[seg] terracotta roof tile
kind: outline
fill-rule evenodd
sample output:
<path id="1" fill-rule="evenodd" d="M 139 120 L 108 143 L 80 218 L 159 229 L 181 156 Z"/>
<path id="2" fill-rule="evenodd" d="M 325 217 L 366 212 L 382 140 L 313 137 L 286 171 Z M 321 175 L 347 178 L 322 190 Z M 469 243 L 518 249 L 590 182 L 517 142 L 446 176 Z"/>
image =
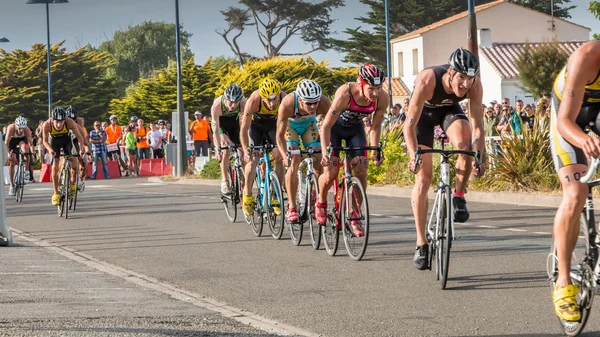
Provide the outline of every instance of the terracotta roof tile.
<path id="1" fill-rule="evenodd" d="M 510 79 L 519 78 L 519 73 L 516 67 L 515 62 L 523 52 L 526 43 L 493 43 L 491 47 L 479 47 L 479 54 L 483 56 L 498 74 L 505 79 Z M 558 42 L 558 47 L 569 55 L 587 41 L 569 41 L 567 42 Z M 537 43 L 529 43 L 534 49 L 547 42 L 539 42 Z"/>
<path id="2" fill-rule="evenodd" d="M 392 79 L 391 77 L 392 91 L 392 96 L 410 96 L 410 91 L 409 89 L 401 79 L 401 78 L 397 77 L 393 77 Z M 388 90 L 388 84 L 387 77 L 382 86 L 382 88 L 387 92 Z"/>

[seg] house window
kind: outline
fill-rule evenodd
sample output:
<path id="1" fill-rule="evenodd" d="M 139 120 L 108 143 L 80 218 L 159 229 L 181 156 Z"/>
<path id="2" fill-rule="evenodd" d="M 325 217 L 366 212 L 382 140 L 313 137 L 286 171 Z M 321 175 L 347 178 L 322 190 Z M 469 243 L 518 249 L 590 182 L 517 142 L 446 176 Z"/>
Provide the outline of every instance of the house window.
<path id="1" fill-rule="evenodd" d="M 397 55 L 398 59 L 398 75 L 399 77 L 403 77 L 404 75 L 404 67 L 403 56 L 403 52 L 399 52 Z"/>
<path id="2" fill-rule="evenodd" d="M 418 49 L 414 49 L 412 50 L 413 62 L 413 75 L 417 75 L 418 73 Z"/>

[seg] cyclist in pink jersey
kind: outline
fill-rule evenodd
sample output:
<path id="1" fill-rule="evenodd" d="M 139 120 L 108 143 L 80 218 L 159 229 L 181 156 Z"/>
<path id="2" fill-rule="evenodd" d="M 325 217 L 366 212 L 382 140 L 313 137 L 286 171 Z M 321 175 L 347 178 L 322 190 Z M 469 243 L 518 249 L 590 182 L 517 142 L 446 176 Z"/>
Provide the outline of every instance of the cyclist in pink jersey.
<path id="1" fill-rule="evenodd" d="M 389 103 L 389 97 L 382 87 L 386 76 L 383 70 L 376 66 L 369 64 L 365 64 L 359 68 L 357 81 L 345 84 L 338 88 L 330 108 L 324 120 L 320 133 L 321 143 L 333 146 L 342 146 L 342 139 L 346 142 L 345 146 L 367 146 L 367 141 L 363 120 L 366 116 L 372 119 L 372 127 L 369 135 L 371 145 L 377 145 L 380 139 L 382 120 Z M 330 161 L 326 156 L 321 157 L 324 171 L 319 178 L 319 195 L 316 207 L 316 217 L 319 225 L 325 225 L 327 214 L 327 194 L 339 172 L 340 166 L 339 152 L 333 151 Z M 366 190 L 367 183 L 366 179 L 367 175 L 368 160 L 366 151 L 352 151 L 349 155 L 353 169 L 353 173 L 362 183 Z M 351 224 L 352 230 L 356 236 L 364 235 L 361 222 L 355 219 Z M 373 152 L 372 159 L 375 165 L 381 165 L 381 160 L 377 160 L 375 151 Z"/>

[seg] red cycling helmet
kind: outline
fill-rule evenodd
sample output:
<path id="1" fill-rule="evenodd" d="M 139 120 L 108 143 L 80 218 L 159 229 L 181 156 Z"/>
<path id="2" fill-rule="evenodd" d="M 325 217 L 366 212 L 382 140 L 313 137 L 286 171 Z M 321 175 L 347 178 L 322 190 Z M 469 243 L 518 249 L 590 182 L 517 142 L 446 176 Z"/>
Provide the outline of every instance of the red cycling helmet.
<path id="1" fill-rule="evenodd" d="M 385 72 L 380 68 L 374 65 L 370 64 L 365 64 L 360 67 L 358 73 L 359 77 L 359 81 L 363 84 L 369 84 L 373 86 L 379 86 L 383 84 L 386 76 Z"/>

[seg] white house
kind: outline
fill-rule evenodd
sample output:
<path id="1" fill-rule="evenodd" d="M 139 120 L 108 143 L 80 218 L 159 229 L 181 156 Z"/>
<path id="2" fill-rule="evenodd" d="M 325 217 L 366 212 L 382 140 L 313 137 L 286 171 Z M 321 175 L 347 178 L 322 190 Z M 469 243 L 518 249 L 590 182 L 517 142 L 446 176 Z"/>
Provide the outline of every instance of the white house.
<path id="1" fill-rule="evenodd" d="M 586 27 L 539 12 L 513 3 L 506 0 L 500 0 L 475 7 L 479 39 L 482 82 L 484 86 L 484 102 L 499 100 L 503 97 L 523 99 L 525 95 L 519 91 L 518 73 L 502 73 L 499 67 L 505 62 L 513 64 L 505 66 L 514 70 L 514 54 L 511 52 L 518 49 L 517 44 L 511 47 L 510 43 L 541 42 L 555 39 L 559 41 L 576 41 L 580 43 L 589 39 L 590 29 Z M 400 78 L 412 90 L 415 77 L 423 68 L 446 63 L 449 56 L 457 47 L 467 47 L 468 12 L 466 11 L 391 40 L 392 76 Z M 506 56 L 511 54 L 512 62 Z M 506 54 L 499 53 L 506 49 Z"/>

